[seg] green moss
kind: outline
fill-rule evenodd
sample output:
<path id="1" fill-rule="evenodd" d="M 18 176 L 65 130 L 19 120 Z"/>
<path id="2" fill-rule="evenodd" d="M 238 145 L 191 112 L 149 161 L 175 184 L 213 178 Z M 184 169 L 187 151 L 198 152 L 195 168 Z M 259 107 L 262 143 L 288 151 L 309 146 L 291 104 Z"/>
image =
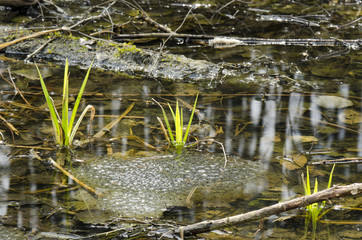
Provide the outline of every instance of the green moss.
<path id="1" fill-rule="evenodd" d="M 130 43 L 117 44 L 111 43 L 110 46 L 112 46 L 116 48 L 117 49 L 117 53 L 115 53 L 114 57 L 119 57 L 125 53 L 142 53 L 142 50 L 136 47 L 133 43 L 134 42 L 128 42 Z"/>
<path id="2" fill-rule="evenodd" d="M 50 48 L 48 48 L 47 52 L 51 54 L 54 53 L 55 46 L 54 45 Z"/>

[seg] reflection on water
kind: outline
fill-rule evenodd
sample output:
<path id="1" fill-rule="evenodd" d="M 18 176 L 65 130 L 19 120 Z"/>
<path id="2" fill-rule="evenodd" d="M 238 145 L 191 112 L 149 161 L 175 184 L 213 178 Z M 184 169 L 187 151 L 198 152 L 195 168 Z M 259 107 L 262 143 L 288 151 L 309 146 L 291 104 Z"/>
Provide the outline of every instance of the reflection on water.
<path id="1" fill-rule="evenodd" d="M 87 235 L 92 232 L 111 230 L 108 223 L 120 216 L 156 217 L 172 218 L 184 224 L 209 219 L 216 219 L 264 207 L 304 194 L 300 176 L 309 162 L 312 180 L 317 176 L 321 190 L 325 187 L 331 167 L 329 164 L 317 165 L 312 164 L 328 160 L 353 158 L 359 160 L 362 155 L 362 122 L 361 89 L 355 87 L 356 83 L 341 83 L 328 89 L 338 89 L 338 94 L 324 94 L 320 91 L 308 92 L 288 92 L 280 86 L 261 87 L 252 92 L 235 93 L 233 89 L 216 91 L 206 90 L 195 84 L 179 83 L 161 83 L 151 79 L 122 79 L 118 76 L 103 78 L 103 73 L 96 72 L 95 77 L 90 79 L 82 105 L 92 104 L 96 109 L 96 117 L 91 126 L 86 122 L 81 126 L 79 134 L 75 137 L 81 146 L 75 149 L 72 163 L 64 167 L 84 182 L 103 194 L 99 199 L 80 188 L 71 180 L 66 178 L 48 162 L 40 162 L 28 149 L 33 147 L 44 160 L 50 157 L 56 160 L 62 156 L 51 149 L 51 124 L 43 107 L 33 109 L 15 104 L 24 102 L 11 92 L 1 95 L 1 114 L 21 132 L 12 143 L 12 134 L 4 124 L 1 133 L 5 138 L 0 150 L 0 222 L 7 227 L 16 227 L 26 233 L 33 231 Z M 192 105 L 197 92 L 201 91 L 191 132 L 190 142 L 199 141 L 180 155 L 175 155 L 172 149 L 168 149 L 164 134 L 157 119 L 162 117 L 161 109 L 152 101 L 153 97 L 167 109 L 167 102 L 174 108 L 176 97 Z M 265 223 L 263 236 L 296 239 L 304 235 L 304 219 L 294 215 L 303 214 L 302 210 L 280 214 L 291 218 L 280 222 L 274 222 L 278 216 L 269 217 Z M 329 225 L 329 231 L 347 238 L 347 230 L 356 233 L 356 222 L 361 220 L 357 211 L 343 210 L 330 212 L 325 216 L 336 221 L 341 225 Z M 361 181 L 362 164 L 337 164 L 333 184 L 347 184 Z M 119 117 L 134 101 L 135 107 L 116 126 L 106 130 L 105 136 L 88 144 L 87 137 L 89 132 L 93 135 Z M 38 95 L 39 86 L 33 83 L 28 87 L 32 92 L 26 96 L 34 108 L 44 104 L 43 96 Z M 258 227 L 255 222 L 233 230 L 235 234 L 252 238 Z M 54 93 L 61 91 L 58 86 L 62 76 L 52 76 L 48 86 L 54 86 Z M 183 104 L 186 124 L 191 111 L 187 105 Z M 222 147 L 209 139 L 222 143 L 227 155 L 226 169 Z M 351 201 L 341 202 L 342 206 L 357 206 L 359 202 Z M 255 51 L 251 51 L 252 61 L 261 57 Z M 272 50 L 268 55 L 269 60 L 278 58 Z M 104 80 L 104 84 L 91 82 L 98 78 Z M 295 79 L 304 78 L 302 74 L 295 72 Z M 273 71 L 279 73 L 283 68 L 273 67 Z M 342 224 L 341 220 L 349 220 L 351 225 Z M 9 86 L 5 84 L 1 88 L 9 92 Z M 322 233 L 326 228 L 324 224 L 319 224 Z M 58 95 L 53 95 L 56 102 L 62 98 Z M 257 72 L 264 73 L 268 70 L 258 68 Z M 13 147 L 5 146 L 13 143 Z"/>
<path id="2" fill-rule="evenodd" d="M 80 222 L 88 223 L 97 222 L 97 215 L 91 213 L 102 209 L 110 219 L 115 213 L 127 216 L 143 216 L 160 215 L 168 207 L 176 205 L 188 207 L 177 211 L 176 220 L 187 223 L 236 214 L 268 205 L 303 194 L 299 175 L 304 171 L 305 163 L 293 162 L 296 156 L 305 155 L 311 163 L 326 160 L 360 157 L 362 153 L 360 98 L 349 98 L 350 89 L 347 84 L 340 85 L 340 96 L 324 95 L 317 93 L 282 93 L 282 89 L 276 88 L 253 94 L 201 94 L 198 102 L 199 122 L 195 120 L 191 140 L 211 137 L 223 144 L 228 157 L 227 168 L 223 169 L 224 162 L 221 147 L 206 141 L 193 147 L 180 157 L 173 155 L 163 148 L 166 142 L 156 117 L 162 115 L 159 107 L 151 102 L 151 97 L 156 98 L 162 104 L 175 103 L 175 97 L 159 92 L 155 95 L 147 83 L 125 97 L 126 86 L 114 87 L 111 93 L 113 97 L 97 99 L 87 98 L 86 102 L 96 106 L 97 115 L 92 128 L 93 134 L 115 119 L 135 100 L 136 104 L 132 111 L 102 139 L 75 150 L 75 156 L 86 162 L 74 165 L 70 170 L 88 184 L 103 192 L 104 196 L 98 199 L 82 190 L 70 190 L 74 185 L 71 180 L 65 181 L 61 174 L 56 174 L 38 160 L 28 156 L 28 150 L 19 148 L 17 153 L 10 153 L 10 148 L 2 145 L 0 158 L 1 170 L 0 214 L 3 219 L 8 217 L 4 224 L 29 230 L 34 229 L 53 232 L 64 232 L 69 227 L 75 230 Z M 361 164 L 351 165 L 337 165 L 334 184 L 346 184 L 360 181 Z M 322 189 L 326 184 L 331 165 L 320 166 L 316 165 L 310 169 L 313 178 L 317 175 Z M 45 125 L 43 121 L 24 120 L 30 133 L 39 131 L 39 127 Z M 297 218 L 289 223 L 296 229 L 305 227 L 303 221 Z M 187 102 L 192 103 L 194 96 L 182 93 L 180 88 L 179 97 Z M 11 161 L 9 156 L 19 156 L 26 154 L 21 160 Z M 331 212 L 331 218 L 346 219 L 337 213 Z M 268 230 L 270 234 L 276 234 L 279 230 L 272 227 Z M 185 120 L 190 113 L 184 104 Z M 83 128 L 82 133 L 88 132 L 90 126 Z M 77 221 L 71 221 L 67 215 L 73 216 Z M 149 145 L 156 147 L 161 151 L 154 151 Z M 43 139 L 48 138 L 47 134 L 41 132 Z M 54 154 L 43 152 L 44 157 Z M 332 232 L 338 230 L 330 226 Z M 129 136 L 138 136 L 138 140 Z M 50 222 L 43 221 L 49 218 Z"/>
<path id="3" fill-rule="evenodd" d="M 0 238 L 7 239 L 41 238 L 40 233 L 46 233 L 53 238 L 61 238 L 60 232 L 68 237 L 87 236 L 91 233 L 110 231 L 116 228 L 135 229 L 138 223 L 123 221 L 118 217 L 158 218 L 173 219 L 181 224 L 225 217 L 268 206 L 304 194 L 300 176 L 310 164 L 311 179 L 318 177 L 321 190 L 325 187 L 331 167 L 327 160 L 341 160 L 336 168 L 333 184 L 347 184 L 361 181 L 362 163 L 345 164 L 346 159 L 362 160 L 362 110 L 360 52 L 357 46 L 342 45 L 333 47 L 269 46 L 243 46 L 219 49 L 197 45 L 191 40 L 173 43 L 171 38 L 165 48 L 174 53 L 181 53 L 192 58 L 220 64 L 203 72 L 205 62 L 198 61 L 194 71 L 188 74 L 170 66 L 164 76 L 189 76 L 180 83 L 173 83 L 165 79 L 140 79 L 138 75 L 125 78 L 115 73 L 92 71 L 81 107 L 91 103 L 97 111 L 91 128 L 85 121 L 75 139 L 82 145 L 74 150 L 74 158 L 64 168 L 104 195 L 98 198 L 81 188 L 46 161 L 38 160 L 30 148 L 44 159 L 52 158 L 57 161 L 65 156 L 52 149 L 51 123 L 44 107 L 44 99 L 39 93 L 40 89 L 34 66 L 30 64 L 12 63 L 9 69 L 17 86 L 22 90 L 32 106 L 25 106 L 17 91 L 7 83 L 0 82 L 1 91 L 0 114 L 6 120 L 1 120 L 0 171 Z M 208 5 L 192 4 L 179 5 L 161 1 L 148 1 L 142 6 L 146 12 L 156 10 L 151 16 L 157 20 L 159 11 L 166 22 L 181 23 L 191 6 L 192 13 L 179 32 L 235 36 L 274 38 L 319 38 L 351 39 L 360 37 L 359 1 L 325 1 L 321 4 L 291 2 L 270 4 L 265 1 L 227 1 Z M 199 92 L 198 113 L 193 123 L 190 141 L 200 140 L 180 155 L 167 148 L 167 141 L 156 117 L 162 117 L 161 109 L 150 100 L 154 98 L 166 108 L 168 101 L 174 108 L 176 96 L 192 105 L 195 95 Z M 246 239 L 262 238 L 299 239 L 304 235 L 303 211 L 298 210 L 267 218 L 264 224 L 251 223 L 231 229 L 232 233 Z M 336 224 L 319 224 L 320 238 L 360 239 L 361 211 L 342 208 L 360 206 L 361 196 L 355 199 L 338 199 L 339 210 L 330 211 L 325 217 L 334 220 Z M 133 33 L 133 27 L 148 31 L 143 21 L 130 22 L 122 1 L 117 1 L 108 15 L 114 26 L 122 26 L 122 32 Z M 62 70 L 53 67 L 43 72 L 56 104 L 61 102 Z M 60 6 L 72 14 L 72 18 L 56 18 L 60 25 L 68 25 L 69 19 L 85 19 L 79 14 L 90 5 L 74 2 Z M 106 130 L 105 136 L 88 144 L 87 134 L 93 135 L 119 117 L 134 101 L 135 105 L 131 112 L 114 127 Z M 95 21 L 87 24 L 89 31 L 97 31 L 110 23 Z M 10 79 L 6 60 L 0 60 L 0 72 Z M 227 155 L 226 168 L 222 147 L 208 139 L 209 137 L 223 144 Z M 11 122 L 20 132 L 19 137 L 5 124 Z M 31 25 L 44 27 L 44 23 L 32 18 Z M 152 47 L 158 48 L 158 41 L 144 39 Z M 299 83 L 302 89 L 311 88 L 311 92 L 289 91 L 298 88 Z M 187 105 L 183 105 L 186 123 L 190 112 Z M 80 85 L 72 74 L 72 88 Z M 223 79 L 224 71 L 230 71 L 230 79 Z M 231 76 L 234 70 L 240 74 L 234 81 Z M 95 14 L 104 8 L 92 8 Z M 127 231 L 121 238 L 130 238 Z M 51 24 L 54 19 L 47 19 L 46 23 Z M 193 26 L 188 23 L 195 20 L 197 24 Z M 101 1 L 91 1 L 94 6 Z M 279 216 L 287 217 L 277 222 Z M 81 70 L 71 69 L 73 73 Z"/>
<path id="4" fill-rule="evenodd" d="M 1 200 L 0 207 L 0 216 L 6 216 L 7 212 L 8 200 L 7 192 L 8 193 L 10 185 L 10 171 L 9 167 L 10 165 L 9 158 L 7 155 L 9 152 L 9 148 L 4 146 L 1 146 L 0 155 L 0 183 L 0 202 Z"/>

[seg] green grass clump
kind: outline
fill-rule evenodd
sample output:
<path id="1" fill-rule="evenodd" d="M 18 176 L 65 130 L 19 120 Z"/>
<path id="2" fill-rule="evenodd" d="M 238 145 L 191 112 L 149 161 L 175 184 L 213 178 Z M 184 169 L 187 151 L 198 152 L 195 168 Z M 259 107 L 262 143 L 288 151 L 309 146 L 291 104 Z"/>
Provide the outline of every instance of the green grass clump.
<path id="1" fill-rule="evenodd" d="M 306 220 L 306 230 L 308 226 L 310 221 L 312 221 L 313 233 L 314 237 L 317 226 L 317 221 L 319 221 L 321 217 L 327 213 L 327 211 L 321 213 L 325 206 L 326 201 L 322 201 L 321 203 L 315 203 L 311 204 L 306 207 L 306 215 L 307 213 Z M 307 167 L 307 175 L 305 180 L 303 176 L 302 178 L 305 195 L 311 195 L 312 193 L 310 182 L 309 172 L 308 165 Z M 335 168 L 335 164 L 334 164 L 330 174 L 329 180 L 327 188 L 330 188 L 332 180 L 334 168 Z M 318 191 L 318 182 L 316 177 L 315 180 L 314 189 L 313 193 L 317 193 Z"/>
<path id="2" fill-rule="evenodd" d="M 176 107 L 174 111 L 169 103 L 168 102 L 168 106 L 172 115 L 173 120 L 175 129 L 174 130 L 174 134 L 171 127 L 165 111 L 161 105 L 158 105 L 161 107 L 169 136 L 172 144 L 176 149 L 178 151 L 182 149 L 186 143 L 194 114 L 195 111 L 198 98 L 197 94 L 193 107 L 192 112 L 190 116 L 188 124 L 184 132 L 183 115 L 183 109 L 179 107 L 178 99 L 176 102 Z"/>
<path id="3" fill-rule="evenodd" d="M 68 60 L 66 59 L 65 69 L 64 74 L 63 91 L 62 106 L 62 116 L 60 117 L 56 108 L 53 100 L 50 96 L 47 89 L 37 64 L 36 67 L 39 75 L 42 88 L 44 95 L 46 99 L 49 110 L 54 131 L 55 140 L 57 144 L 61 147 L 66 146 L 71 146 L 71 144 L 79 126 L 87 111 L 91 109 L 91 119 L 93 119 L 95 112 L 94 106 L 89 105 L 84 109 L 80 116 L 75 125 L 74 126 L 75 119 L 82 95 L 89 77 L 90 72 L 93 61 L 91 64 L 84 79 L 73 108 L 70 118 L 68 114 L 69 104 L 69 98 L 68 94 L 69 86 Z"/>

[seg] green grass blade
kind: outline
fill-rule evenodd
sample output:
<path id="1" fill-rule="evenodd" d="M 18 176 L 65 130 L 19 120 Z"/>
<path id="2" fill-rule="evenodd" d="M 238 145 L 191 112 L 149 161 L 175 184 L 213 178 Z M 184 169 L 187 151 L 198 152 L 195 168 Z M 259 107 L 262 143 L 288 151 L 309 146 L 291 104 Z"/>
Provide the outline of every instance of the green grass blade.
<path id="1" fill-rule="evenodd" d="M 83 111 L 76 123 L 69 137 L 69 145 L 71 144 L 76 133 L 79 127 L 79 126 L 88 110 L 91 110 L 91 115 L 90 117 L 91 121 L 92 121 L 95 115 L 95 109 L 92 105 L 88 105 Z"/>
<path id="2" fill-rule="evenodd" d="M 42 89 L 48 106 L 51 118 L 52 124 L 53 124 L 54 132 L 57 144 L 63 145 L 60 139 L 60 138 L 62 130 L 59 124 L 57 116 L 57 112 L 53 102 L 49 94 L 44 81 L 41 74 L 39 69 L 37 65 L 35 65 L 38 72 L 41 84 Z"/>
<path id="3" fill-rule="evenodd" d="M 183 110 L 184 109 L 180 108 L 180 117 L 179 130 L 180 132 L 179 137 L 179 141 L 180 145 L 184 146 L 183 145 L 186 143 L 183 140 L 183 119 L 184 121 L 183 116 Z"/>
<path id="4" fill-rule="evenodd" d="M 89 77 L 90 71 L 93 64 L 93 60 L 90 65 L 86 75 L 84 79 L 81 87 L 78 94 L 77 98 L 75 102 L 74 108 L 73 108 L 71 117 L 69 121 L 68 130 L 67 134 L 70 135 L 70 131 L 72 131 L 73 125 L 75 119 L 79 104 L 80 104 L 81 98 L 86 85 L 87 81 Z"/>
<path id="5" fill-rule="evenodd" d="M 307 186 L 306 182 L 304 178 L 304 173 L 301 174 L 302 178 L 302 181 L 305 194 L 306 197 L 308 194 Z"/>
<path id="6" fill-rule="evenodd" d="M 69 90 L 69 84 L 68 65 L 68 60 L 66 59 L 64 74 L 63 91 L 62 110 L 62 127 L 64 134 L 64 145 L 67 146 L 69 142 L 68 131 L 68 116 L 69 102 L 69 98 L 68 94 Z"/>
<path id="7" fill-rule="evenodd" d="M 335 164 L 334 164 L 331 171 L 328 184 L 327 188 L 330 188 L 331 186 L 333 175 L 334 170 L 335 168 Z"/>
<path id="8" fill-rule="evenodd" d="M 307 185 L 306 183 L 307 187 L 307 195 L 311 195 L 310 181 L 309 172 L 308 165 L 307 168 L 307 175 L 306 179 Z"/>
<path id="9" fill-rule="evenodd" d="M 189 121 L 188 125 L 187 126 L 183 141 L 186 143 L 186 142 L 188 135 L 192 122 L 192 121 L 196 107 L 197 102 L 198 98 L 198 94 L 197 94 L 194 104 L 191 115 Z"/>
<path id="10" fill-rule="evenodd" d="M 176 103 L 175 116 L 174 120 L 175 124 L 175 128 L 176 142 L 177 145 L 182 145 L 182 113 L 180 116 L 180 111 L 178 101 Z"/>
<path id="11" fill-rule="evenodd" d="M 155 100 L 154 100 L 160 107 L 163 113 L 163 115 L 166 125 L 168 133 L 172 143 L 174 142 L 174 138 L 172 133 L 172 129 L 171 129 L 167 116 L 163 107 Z"/>
<path id="12" fill-rule="evenodd" d="M 176 116 L 170 104 L 168 102 L 168 106 L 172 115 L 174 122 L 176 122 Z M 176 128 L 175 130 L 175 134 L 174 138 L 173 136 L 171 140 L 174 145 L 177 140 Z M 170 127 L 170 129 L 172 133 L 172 129 Z"/>
<path id="13" fill-rule="evenodd" d="M 174 112 L 170 104 L 168 103 L 169 108 L 173 118 L 175 120 L 176 117 Z"/>
<path id="14" fill-rule="evenodd" d="M 318 191 L 318 182 L 317 178 L 315 178 L 315 182 L 314 191 L 313 193 L 317 193 Z"/>

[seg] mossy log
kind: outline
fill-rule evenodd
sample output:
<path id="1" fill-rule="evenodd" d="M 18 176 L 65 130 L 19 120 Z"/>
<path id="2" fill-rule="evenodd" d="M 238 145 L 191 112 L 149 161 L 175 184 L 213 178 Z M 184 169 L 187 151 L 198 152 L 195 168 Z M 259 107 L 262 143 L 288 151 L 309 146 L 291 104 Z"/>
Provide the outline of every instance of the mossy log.
<path id="1" fill-rule="evenodd" d="M 287 76 L 266 76 L 263 74 L 254 74 L 251 79 L 247 67 L 232 64 L 218 63 L 213 63 L 209 61 L 192 59 L 183 55 L 167 54 L 145 49 L 141 49 L 132 44 L 122 43 L 117 43 L 100 39 L 90 39 L 75 37 L 69 34 L 70 30 L 65 28 L 56 29 L 34 33 L 24 33 L 18 36 L 0 36 L 0 43 L 3 38 L 1 45 L 6 56 L 19 59 L 29 58 L 30 55 L 34 61 L 42 61 L 59 62 L 64 65 L 66 57 L 69 61 L 70 65 L 85 67 L 89 66 L 92 60 L 94 60 L 94 68 L 125 73 L 131 76 L 148 77 L 157 79 L 161 81 L 182 82 L 193 82 L 205 88 L 220 88 L 233 89 L 235 92 L 240 91 L 254 91 L 262 87 L 273 86 L 281 84 L 284 90 L 309 90 L 314 89 L 316 84 L 309 81 L 292 79 Z M 264 69 L 269 66 L 259 66 Z M 32 36 L 29 38 L 25 35 Z"/>

